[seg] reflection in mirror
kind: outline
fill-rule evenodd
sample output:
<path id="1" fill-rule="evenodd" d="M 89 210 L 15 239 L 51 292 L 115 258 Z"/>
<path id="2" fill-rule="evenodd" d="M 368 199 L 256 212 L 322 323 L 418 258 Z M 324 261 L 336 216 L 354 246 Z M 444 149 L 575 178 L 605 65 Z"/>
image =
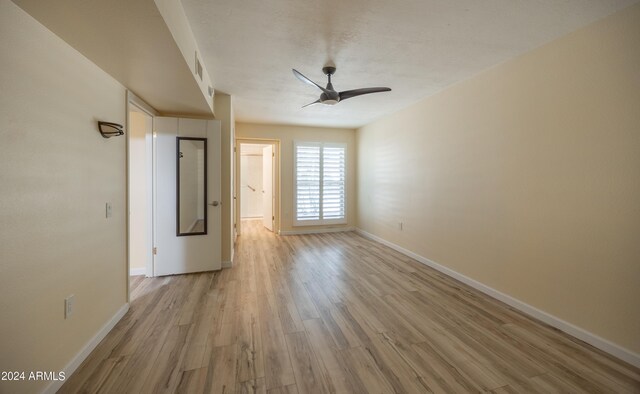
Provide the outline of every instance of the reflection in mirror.
<path id="1" fill-rule="evenodd" d="M 207 211 L 206 207 L 207 195 L 207 152 L 207 142 L 206 138 L 177 137 L 177 236 L 207 234 Z"/>

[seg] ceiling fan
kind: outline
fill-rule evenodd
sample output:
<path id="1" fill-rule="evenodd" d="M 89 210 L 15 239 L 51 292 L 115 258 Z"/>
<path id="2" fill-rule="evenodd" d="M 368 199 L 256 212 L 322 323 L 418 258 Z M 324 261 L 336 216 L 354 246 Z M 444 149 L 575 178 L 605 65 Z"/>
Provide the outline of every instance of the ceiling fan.
<path id="1" fill-rule="evenodd" d="M 324 74 L 328 76 L 328 83 L 325 89 L 311 80 L 295 69 L 292 69 L 294 75 L 300 80 L 305 83 L 315 86 L 321 90 L 322 92 L 319 99 L 302 107 L 302 108 L 319 103 L 327 105 L 334 105 L 341 101 L 357 96 L 367 94 L 381 92 L 391 91 L 391 89 L 387 87 L 380 87 L 364 88 L 338 92 L 334 89 L 331 80 L 331 76 L 336 72 L 336 67 L 330 66 L 325 66 L 322 70 Z"/>

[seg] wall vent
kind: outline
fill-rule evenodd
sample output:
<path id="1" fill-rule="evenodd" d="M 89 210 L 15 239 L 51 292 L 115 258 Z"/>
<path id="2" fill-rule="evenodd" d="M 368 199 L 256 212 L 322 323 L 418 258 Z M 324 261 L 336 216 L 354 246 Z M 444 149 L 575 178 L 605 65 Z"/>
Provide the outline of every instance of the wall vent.
<path id="1" fill-rule="evenodd" d="M 202 82 L 203 79 L 203 68 L 200 61 L 199 62 L 197 51 L 195 54 L 195 70 L 196 76 L 197 74 Z"/>

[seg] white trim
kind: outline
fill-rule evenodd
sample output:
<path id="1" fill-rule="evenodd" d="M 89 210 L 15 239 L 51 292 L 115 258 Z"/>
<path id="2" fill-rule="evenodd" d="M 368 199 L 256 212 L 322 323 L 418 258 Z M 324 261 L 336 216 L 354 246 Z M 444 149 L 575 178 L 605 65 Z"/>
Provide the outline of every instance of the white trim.
<path id="1" fill-rule="evenodd" d="M 346 215 L 345 213 L 345 217 L 341 219 L 314 219 L 302 220 L 294 219 L 293 226 L 298 227 L 312 226 L 331 225 L 338 225 L 347 223 Z M 346 207 L 345 210 L 346 213 Z"/>
<path id="2" fill-rule="evenodd" d="M 129 303 L 126 303 L 116 312 L 96 334 L 93 338 L 89 340 L 70 362 L 67 364 L 63 370 L 65 373 L 65 381 L 52 381 L 43 391 L 44 394 L 55 393 L 60 389 L 67 379 L 69 379 L 74 372 L 89 355 L 129 310 Z"/>
<path id="3" fill-rule="evenodd" d="M 321 233 L 325 233 L 348 232 L 356 230 L 354 227 L 337 227 L 335 228 L 323 228 L 315 229 L 301 230 L 281 231 L 280 230 L 278 234 L 283 236 L 294 235 L 316 234 Z"/>
<path id="4" fill-rule="evenodd" d="M 362 236 L 378 242 L 420 262 L 478 290 L 530 316 L 554 327 L 603 351 L 617 358 L 637 367 L 640 367 L 640 354 L 635 353 L 599 336 L 525 303 L 513 297 L 492 288 L 464 275 L 377 236 L 367 232 L 357 227 L 355 231 Z"/>
<path id="5" fill-rule="evenodd" d="M 131 276 L 146 275 L 147 270 L 146 267 L 143 267 L 139 268 L 130 268 L 130 272 L 129 275 Z"/>
<path id="6" fill-rule="evenodd" d="M 155 109 L 134 93 L 127 89 L 127 102 L 133 104 L 141 110 L 145 112 L 152 117 L 159 116 L 159 113 Z"/>

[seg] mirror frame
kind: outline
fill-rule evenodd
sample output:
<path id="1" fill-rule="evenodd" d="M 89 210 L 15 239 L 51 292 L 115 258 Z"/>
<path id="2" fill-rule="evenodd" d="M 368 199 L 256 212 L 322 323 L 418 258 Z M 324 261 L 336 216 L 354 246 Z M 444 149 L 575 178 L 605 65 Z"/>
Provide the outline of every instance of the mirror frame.
<path id="1" fill-rule="evenodd" d="M 207 146 L 207 138 L 189 137 L 176 137 L 176 213 L 176 236 L 183 236 L 207 235 L 208 227 L 208 211 L 207 207 L 208 195 L 208 186 L 207 181 L 208 177 L 207 170 L 208 155 Z M 180 152 L 180 140 L 195 141 L 202 141 L 204 144 L 204 197 L 203 201 L 204 207 L 204 231 L 200 232 L 181 233 L 180 228 Z"/>

